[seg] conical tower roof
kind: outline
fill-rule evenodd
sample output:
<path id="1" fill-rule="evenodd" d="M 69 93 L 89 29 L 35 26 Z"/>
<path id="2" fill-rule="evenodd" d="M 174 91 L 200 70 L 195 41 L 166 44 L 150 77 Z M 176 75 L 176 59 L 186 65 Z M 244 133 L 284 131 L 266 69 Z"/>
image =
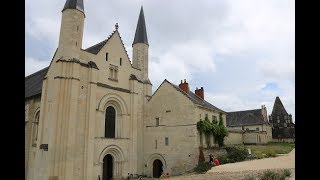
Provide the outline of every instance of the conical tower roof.
<path id="1" fill-rule="evenodd" d="M 133 44 L 140 43 L 144 43 L 148 45 L 148 42 L 146 28 L 144 15 L 143 8 L 141 5 L 141 8 L 140 13 L 137 25 L 134 39 Z"/>
<path id="2" fill-rule="evenodd" d="M 288 114 L 283 105 L 279 97 L 277 96 L 275 100 L 274 107 L 273 105 L 272 115 L 288 115 Z"/>
<path id="3" fill-rule="evenodd" d="M 84 13 L 84 7 L 83 0 L 66 0 L 66 2 L 64 7 L 62 11 L 62 12 L 66 9 L 77 9 L 82 12 Z"/>

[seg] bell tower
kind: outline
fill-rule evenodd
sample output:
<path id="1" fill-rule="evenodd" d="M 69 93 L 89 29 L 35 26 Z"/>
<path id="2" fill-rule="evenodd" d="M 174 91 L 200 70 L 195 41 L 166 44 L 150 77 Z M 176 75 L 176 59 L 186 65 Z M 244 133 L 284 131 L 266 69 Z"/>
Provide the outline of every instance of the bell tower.
<path id="1" fill-rule="evenodd" d="M 84 10 L 83 0 L 66 0 L 66 2 L 62 11 L 62 16 L 60 32 L 58 50 L 58 54 L 63 57 L 67 59 L 70 58 L 78 58 L 80 50 L 82 47 L 83 32 L 84 22 L 85 15 Z"/>

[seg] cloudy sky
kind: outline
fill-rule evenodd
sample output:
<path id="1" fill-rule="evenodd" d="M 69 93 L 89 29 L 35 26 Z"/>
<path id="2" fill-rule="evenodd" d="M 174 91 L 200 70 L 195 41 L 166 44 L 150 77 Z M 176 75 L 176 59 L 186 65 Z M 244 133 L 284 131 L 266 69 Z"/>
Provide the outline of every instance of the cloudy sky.
<path id="1" fill-rule="evenodd" d="M 271 114 L 275 97 L 279 96 L 288 113 L 292 114 L 295 122 L 295 2 L 291 0 L 84 0 L 84 6 L 86 15 L 84 28 L 83 49 L 89 47 L 107 38 L 113 32 L 115 23 L 119 23 L 119 31 L 128 52 L 129 57 L 132 57 L 132 44 L 141 4 L 143 5 L 147 29 L 149 45 L 149 77 L 153 84 L 154 92 L 164 79 L 177 84 L 183 79 L 187 79 L 192 91 L 197 87 L 204 87 L 206 100 L 226 111 L 235 111 L 261 108 L 262 103 L 266 105 L 268 114 Z M 43 68 L 48 66 L 58 44 L 61 16 L 61 11 L 66 0 L 26 0 L 25 5 L 25 77 Z"/>

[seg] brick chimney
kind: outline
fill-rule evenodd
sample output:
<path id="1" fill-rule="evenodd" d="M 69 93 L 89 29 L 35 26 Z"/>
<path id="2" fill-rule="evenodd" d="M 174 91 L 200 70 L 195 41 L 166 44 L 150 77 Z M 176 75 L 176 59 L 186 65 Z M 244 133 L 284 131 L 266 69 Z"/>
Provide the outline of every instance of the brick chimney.
<path id="1" fill-rule="evenodd" d="M 202 99 L 204 99 L 204 90 L 202 86 L 200 89 L 196 88 L 195 93 L 195 94 L 201 98 Z"/>
<path id="2" fill-rule="evenodd" d="M 181 83 L 179 84 L 179 88 L 185 92 L 188 93 L 189 91 L 189 86 L 187 82 L 186 83 L 186 79 L 185 78 L 183 83 L 181 79 Z"/>

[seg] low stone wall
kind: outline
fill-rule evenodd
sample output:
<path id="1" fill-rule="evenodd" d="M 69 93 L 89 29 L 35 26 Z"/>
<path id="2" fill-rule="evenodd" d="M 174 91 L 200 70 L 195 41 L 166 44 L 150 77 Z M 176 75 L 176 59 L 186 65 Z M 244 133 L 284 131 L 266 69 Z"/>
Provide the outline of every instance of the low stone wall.
<path id="1" fill-rule="evenodd" d="M 219 157 L 227 154 L 227 151 L 223 148 L 206 148 L 204 149 L 203 150 L 203 151 L 206 163 L 207 162 L 209 162 L 209 155 L 211 154 L 215 157 Z"/>

